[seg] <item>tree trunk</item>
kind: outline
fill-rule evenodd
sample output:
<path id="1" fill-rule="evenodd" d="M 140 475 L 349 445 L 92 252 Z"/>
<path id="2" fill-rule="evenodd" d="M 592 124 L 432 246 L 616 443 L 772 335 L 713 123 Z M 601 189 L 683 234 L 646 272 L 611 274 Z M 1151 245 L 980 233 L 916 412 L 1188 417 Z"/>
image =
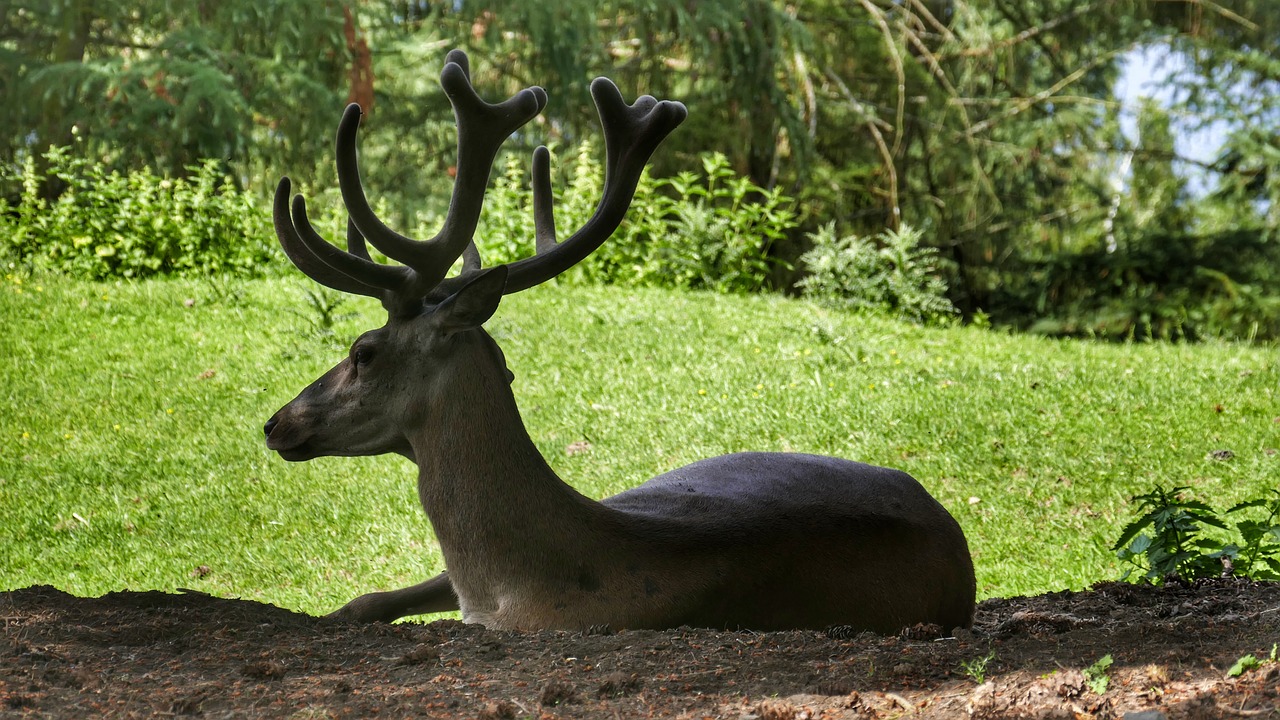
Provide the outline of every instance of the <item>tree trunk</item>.
<path id="1" fill-rule="evenodd" d="M 51 63 L 83 63 L 89 38 L 89 32 L 93 18 L 91 0 L 74 0 L 63 17 L 63 23 L 52 51 Z M 41 151 L 52 145 L 69 145 L 74 141 L 73 126 L 66 122 L 62 106 L 56 98 L 45 99 L 41 123 L 37 133 Z M 38 171 L 45 180 L 39 194 L 46 200 L 54 200 L 65 191 L 65 182 L 43 173 L 45 161 L 41 152 L 37 156 Z"/>

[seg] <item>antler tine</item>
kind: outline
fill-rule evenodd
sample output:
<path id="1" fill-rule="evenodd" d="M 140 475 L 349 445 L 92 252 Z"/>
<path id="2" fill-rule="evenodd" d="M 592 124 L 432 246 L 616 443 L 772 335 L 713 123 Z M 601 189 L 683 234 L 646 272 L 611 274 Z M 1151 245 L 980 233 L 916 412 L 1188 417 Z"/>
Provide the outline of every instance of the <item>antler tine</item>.
<path id="1" fill-rule="evenodd" d="M 555 277 L 585 258 L 613 234 L 624 218 L 646 164 L 657 147 L 688 116 L 684 104 L 673 101 L 659 101 L 649 96 L 639 97 L 633 105 L 628 105 L 615 85 L 605 77 L 592 81 L 591 90 L 601 120 L 606 146 L 606 173 L 602 197 L 593 215 L 578 231 L 561 243 L 556 243 L 551 206 L 549 170 L 545 169 L 546 151 L 541 147 L 534 155 L 535 222 L 538 254 L 512 264 L 505 291 L 507 295 L 527 289 Z"/>
<path id="2" fill-rule="evenodd" d="M 546 106 L 546 92 L 537 87 L 526 89 L 501 103 L 491 104 L 482 100 L 471 86 L 466 55 L 454 50 L 448 56 L 440 82 L 454 109 L 458 136 L 457 175 L 450 204 L 443 226 L 437 235 L 426 241 L 413 240 L 390 229 L 374 213 L 367 200 L 360 179 L 356 153 L 356 137 L 361 110 L 357 104 L 348 107 L 339 126 L 337 138 L 338 175 L 343 198 L 351 218 L 361 234 L 387 256 L 413 269 L 415 273 L 414 290 L 425 294 L 441 281 L 472 239 L 479 217 L 491 166 L 500 146 L 513 132 L 536 116 Z"/>
<path id="3" fill-rule="evenodd" d="M 556 234 L 550 173 L 550 151 L 544 146 L 540 146 L 533 152 L 532 163 L 532 182 L 535 235 L 535 252 L 539 254 L 549 251 L 557 246 Z"/>
<path id="4" fill-rule="evenodd" d="M 290 180 L 285 176 L 278 185 L 273 202 L 273 223 L 279 241 L 287 256 L 299 270 L 315 281 L 334 290 L 373 297 L 381 297 L 385 288 L 368 284 L 334 267 L 320 258 L 303 239 L 294 223 L 289 210 Z"/>
<path id="5" fill-rule="evenodd" d="M 300 194 L 293 198 L 292 209 L 293 224 L 299 238 L 312 255 L 335 270 L 365 285 L 379 289 L 378 297 L 383 297 L 388 293 L 402 293 L 414 280 L 413 270 L 406 267 L 380 264 L 355 254 L 341 250 L 327 241 L 315 231 L 307 216 L 305 200 Z"/>
<path id="6" fill-rule="evenodd" d="M 350 254 L 363 259 L 372 261 L 363 237 L 352 220 L 348 217 L 347 226 L 347 250 Z"/>
<path id="7" fill-rule="evenodd" d="M 482 269 L 482 259 L 474 240 L 467 244 L 462 254 L 463 262 L 463 273 Z"/>

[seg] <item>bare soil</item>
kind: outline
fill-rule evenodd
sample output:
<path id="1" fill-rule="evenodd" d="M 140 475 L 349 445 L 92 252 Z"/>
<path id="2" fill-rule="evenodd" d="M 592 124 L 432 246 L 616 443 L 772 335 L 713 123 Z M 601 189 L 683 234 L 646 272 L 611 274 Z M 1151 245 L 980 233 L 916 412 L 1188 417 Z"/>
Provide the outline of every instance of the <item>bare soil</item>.
<path id="1" fill-rule="evenodd" d="M 358 625 L 304 615 L 263 604 L 193 593 L 123 592 L 82 599 L 45 586 L 0 593 L 0 717 L 232 716 L 236 717 L 643 718 L 649 717 L 790 720 L 825 718 L 1223 718 L 1280 717 L 1280 664 L 1266 660 L 1280 636 L 1280 584 L 1219 580 L 1158 588 L 1108 582 L 1083 591 L 984 601 L 972 630 L 937 639 L 937 628 L 918 628 L 893 638 L 840 631 L 753 633 L 682 629 L 664 631 L 504 633 L 449 620 L 430 624 Z M 1099 694 L 1082 671 L 1108 653 L 1113 658 L 1105 691 Z M 1226 673 L 1246 653 L 1264 662 L 1236 677 Z"/>

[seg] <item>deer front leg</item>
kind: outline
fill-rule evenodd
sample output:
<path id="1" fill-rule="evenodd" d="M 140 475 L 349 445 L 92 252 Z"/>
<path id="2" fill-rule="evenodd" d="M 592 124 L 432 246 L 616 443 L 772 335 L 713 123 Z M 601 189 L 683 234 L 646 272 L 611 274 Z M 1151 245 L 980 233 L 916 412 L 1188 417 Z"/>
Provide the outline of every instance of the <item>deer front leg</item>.
<path id="1" fill-rule="evenodd" d="M 398 590 L 365 594 L 354 599 L 338 610 L 331 613 L 326 617 L 353 622 L 390 622 L 406 616 L 459 610 L 459 604 L 446 571 L 420 584 Z"/>

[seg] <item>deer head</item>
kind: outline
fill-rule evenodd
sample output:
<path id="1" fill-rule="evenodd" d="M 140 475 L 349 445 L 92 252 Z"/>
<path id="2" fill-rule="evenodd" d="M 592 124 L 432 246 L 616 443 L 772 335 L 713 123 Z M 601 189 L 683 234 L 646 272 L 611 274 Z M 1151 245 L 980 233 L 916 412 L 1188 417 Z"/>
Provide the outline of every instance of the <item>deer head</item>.
<path id="1" fill-rule="evenodd" d="M 645 165 L 660 142 L 682 122 L 687 114 L 683 104 L 642 96 L 629 106 L 611 81 L 599 77 L 590 85 L 605 137 L 606 155 L 604 193 L 592 217 L 566 240 L 557 240 L 552 208 L 549 155 L 545 146 L 535 149 L 532 160 L 535 255 L 507 265 L 484 268 L 473 239 L 493 161 L 506 138 L 537 115 L 546 106 L 546 92 L 533 86 L 498 104 L 486 103 L 472 88 L 466 54 L 456 50 L 448 54 L 440 82 L 453 107 L 458 130 L 457 173 L 449 208 L 439 234 L 420 242 L 389 229 L 372 210 L 364 192 L 357 163 L 356 137 L 362 114 L 358 104 L 346 107 L 336 135 L 337 175 L 349 218 L 345 251 L 324 240 L 310 224 L 302 196 L 290 197 L 290 181 L 283 177 L 275 194 L 273 211 L 275 231 L 288 257 L 305 275 L 334 290 L 379 298 L 389 315 L 385 325 L 356 339 L 346 358 L 302 391 L 264 425 L 267 445 L 289 461 L 327 455 L 368 455 L 396 452 L 413 458 L 414 452 L 405 430 L 431 421 L 431 397 L 460 388 L 485 388 L 493 379 L 466 378 L 486 368 L 506 369 L 497 347 L 479 327 L 494 313 L 503 295 L 534 287 L 573 267 L 610 237 L 624 218 Z M 371 260 L 366 241 L 400 265 L 382 264 Z M 462 272 L 449 278 L 448 273 L 460 256 L 463 260 Z"/>

